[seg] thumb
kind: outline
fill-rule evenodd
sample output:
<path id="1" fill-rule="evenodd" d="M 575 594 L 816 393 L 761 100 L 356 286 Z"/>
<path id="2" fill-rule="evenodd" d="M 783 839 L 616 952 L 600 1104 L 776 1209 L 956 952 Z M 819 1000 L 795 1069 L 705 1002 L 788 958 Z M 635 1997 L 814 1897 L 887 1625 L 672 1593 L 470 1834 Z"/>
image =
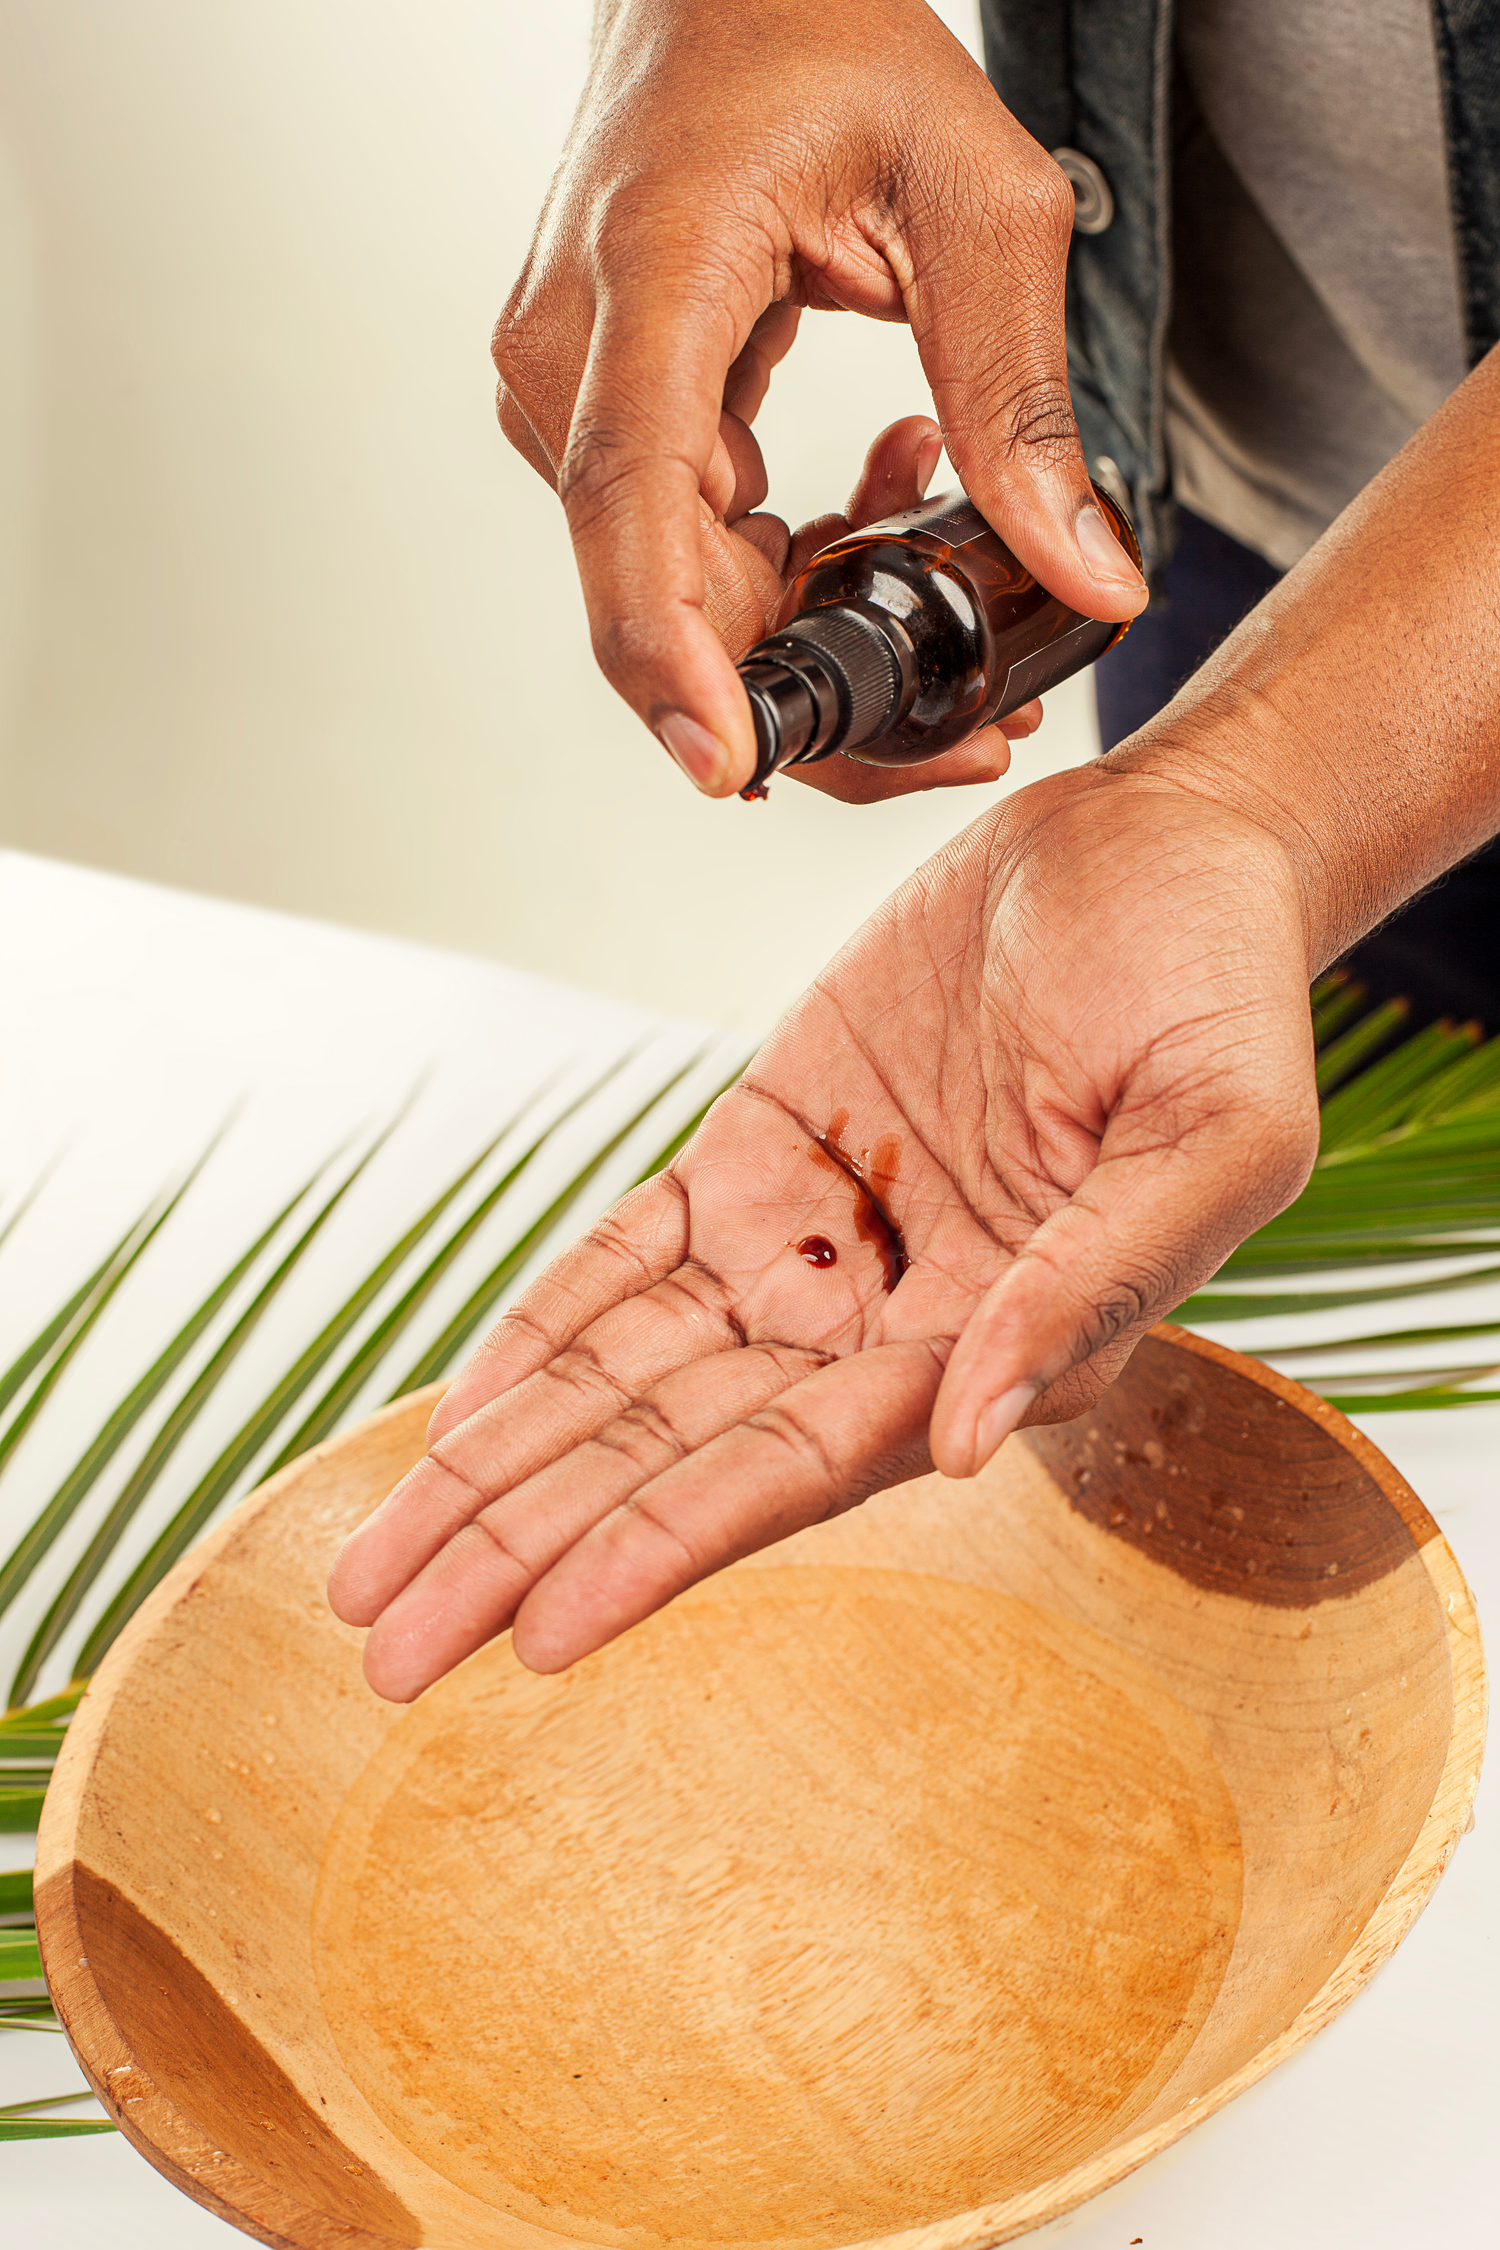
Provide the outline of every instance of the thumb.
<path id="1" fill-rule="evenodd" d="M 1097 501 L 1083 456 L 1068 385 L 1065 330 L 1065 278 L 1074 211 L 1073 190 L 1059 168 L 986 87 L 972 94 L 967 118 L 931 150 L 933 178 L 917 181 L 905 224 L 903 296 L 948 450 L 965 490 L 1018 557 L 1053 594 L 1084 615 L 1105 619 L 1133 618 L 1146 604 L 1148 590 Z M 966 157 L 967 194 L 953 193 L 952 177 L 955 136 Z M 900 270 L 895 245 L 885 255 Z"/>
<path id="2" fill-rule="evenodd" d="M 1307 1176 L 1314 1146 L 1290 1116 L 1251 1115 L 1247 1109 L 1184 1141 L 1101 1161 L 1075 1194 L 1041 1225 L 975 1309 L 952 1352 L 935 1405 L 929 1438 L 933 1460 L 942 1473 L 958 1479 L 975 1474 L 1028 1415 L 1036 1399 L 1082 1364 L 1105 1356 L 1095 1388 L 1112 1379 L 1143 1334 L 1218 1269 L 1234 1246 L 1294 1197 Z"/>

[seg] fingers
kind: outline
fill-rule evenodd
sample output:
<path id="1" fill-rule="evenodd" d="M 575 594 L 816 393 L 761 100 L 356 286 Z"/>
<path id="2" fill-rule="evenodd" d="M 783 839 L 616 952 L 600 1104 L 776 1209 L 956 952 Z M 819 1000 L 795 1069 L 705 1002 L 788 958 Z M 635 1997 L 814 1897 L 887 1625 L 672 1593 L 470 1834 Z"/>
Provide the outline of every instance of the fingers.
<path id="1" fill-rule="evenodd" d="M 791 534 L 784 520 L 767 513 L 757 513 L 740 517 L 733 527 L 735 535 L 755 548 L 779 581 L 786 573 Z"/>
<path id="2" fill-rule="evenodd" d="M 1216 1270 L 1233 1247 L 1300 1191 L 1316 1151 L 1316 1118 L 1291 1101 L 1278 1109 L 1242 1088 L 1229 1090 L 1223 1111 L 1201 1130 L 1113 1159 L 1106 1132 L 1103 1159 L 1071 1198 L 1038 1228 L 973 1313 L 952 1353 L 933 1416 L 932 1457 L 943 1474 L 962 1478 L 976 1473 L 1048 1390 L 1088 1363 L 1103 1360 L 1102 1375 L 1111 1380 L 1141 1335 Z"/>
<path id="3" fill-rule="evenodd" d="M 928 1465 L 923 1428 L 941 1376 L 940 1355 L 921 1342 L 877 1347 L 826 1366 L 638 1489 L 565 1551 L 524 1597 L 514 1617 L 513 1643 L 522 1663 L 542 1672 L 562 1671 L 720 1567 L 845 1510 L 885 1485 L 919 1473 Z"/>
<path id="4" fill-rule="evenodd" d="M 739 519 L 761 506 L 768 493 L 768 480 L 763 455 L 747 423 L 727 410 L 720 414 L 718 434 L 708 470 L 701 486 L 702 496 L 714 511 L 729 524 L 737 527 Z"/>
<path id="5" fill-rule="evenodd" d="M 597 1318 L 666 1277 L 680 1264 L 689 1240 L 686 1196 L 670 1172 L 647 1181 L 627 1195 L 545 1270 L 483 1339 L 438 1404 L 427 1429 L 429 1447 L 485 1405 L 554 1359 Z"/>
<path id="6" fill-rule="evenodd" d="M 697 215 L 683 212 L 677 223 L 683 241 L 674 249 L 671 225 L 657 218 L 648 239 L 636 237 L 633 219 L 614 221 L 622 238 L 600 253 L 606 279 L 559 477 L 599 662 L 614 687 L 648 724 L 707 795 L 728 795 L 754 772 L 754 737 L 749 707 L 724 646 L 706 614 L 700 494 L 718 443 L 726 377 L 755 311 L 750 299 L 770 282 L 749 248 L 736 271 L 733 253 L 722 245 L 719 270 L 705 271 L 694 252 Z"/>
<path id="7" fill-rule="evenodd" d="M 519 402 L 501 383 L 497 388 L 496 402 L 497 416 L 503 433 L 511 444 L 552 489 L 556 491 L 556 473 L 552 456 Z"/>
<path id="8" fill-rule="evenodd" d="M 372 1688 L 390 1700 L 406 1701 L 507 1626 L 528 1590 L 577 1540 L 651 1479 L 741 1419 L 761 1409 L 816 1364 L 816 1356 L 775 1345 L 734 1349 L 673 1373 L 569 1454 L 490 1502 L 458 1530 L 379 1616 L 365 1648 L 365 1674 Z"/>
<path id="9" fill-rule="evenodd" d="M 870 447 L 845 512 L 850 527 L 862 528 L 915 505 L 925 497 L 942 451 L 942 434 L 929 415 L 913 415 L 899 420 L 880 433 Z"/>
<path id="10" fill-rule="evenodd" d="M 438 1405 L 427 1430 L 429 1453 L 345 1543 L 329 1576 L 328 1597 L 336 1615 L 350 1623 L 368 1625 L 411 1575 L 491 1496 L 483 1479 L 496 1449 L 492 1435 L 497 1409 L 514 1400 L 517 1411 L 504 1425 L 517 1460 L 525 1461 L 529 1410 L 532 1449 L 557 1440 L 557 1408 L 563 1407 L 560 1448 L 584 1435 L 591 1410 L 596 1422 L 608 1419 L 616 1404 L 596 1380 L 589 1406 L 586 1353 L 570 1372 L 566 1354 L 596 1324 L 628 1312 L 630 1302 L 677 1269 L 687 1248 L 688 1223 L 685 1196 L 670 1173 L 633 1191 L 544 1273 L 484 1340 Z M 626 1318 L 622 1368 L 635 1372 L 637 1344 Z M 435 1451 L 465 1429 L 469 1439 L 447 1458 Z M 698 1326 L 696 1304 L 688 1309 L 685 1341 L 693 1346 Z M 542 1378 L 551 1368 L 559 1371 L 550 1387 Z M 654 1319 L 649 1314 L 640 1327 L 649 1333 Z M 549 1458 L 544 1449 L 529 1466 Z"/>
<path id="11" fill-rule="evenodd" d="M 853 757 L 834 756 L 808 765 L 795 765 L 785 770 L 788 777 L 848 804 L 870 804 L 932 789 L 993 783 L 1008 771 L 1010 763 L 1009 739 L 1032 732 L 1042 713 L 1038 702 L 1007 718 L 1002 727 L 984 728 L 950 751 L 929 761 L 905 767 L 882 767 L 861 763 Z"/>
<path id="12" fill-rule="evenodd" d="M 728 370 L 723 396 L 723 407 L 747 425 L 752 423 L 768 391 L 774 369 L 787 354 L 795 340 L 801 309 L 789 300 L 771 304 L 756 320 L 749 338 Z"/>
<path id="13" fill-rule="evenodd" d="M 848 517 L 831 513 L 810 520 L 797 528 L 791 537 L 785 568 L 787 578 L 793 578 L 823 549 L 847 534 L 851 527 Z"/>
<path id="14" fill-rule="evenodd" d="M 677 1368 L 730 1347 L 739 1335 L 710 1276 L 684 1273 L 616 1307 L 594 1322 L 566 1349 L 437 1440 L 421 1461 L 344 1545 L 329 1576 L 329 1603 L 346 1623 L 370 1625 L 420 1569 L 491 1500 L 590 1438 Z"/>
<path id="15" fill-rule="evenodd" d="M 1132 617 L 1146 604 L 1146 587 L 1096 504 L 1082 452 L 1067 383 L 1064 280 L 1073 220 L 1073 191 L 1059 169 L 986 89 L 974 88 L 969 115 L 945 120 L 915 145 L 912 164 L 919 179 L 904 222 L 895 214 L 879 221 L 877 239 L 902 281 L 907 310 L 952 460 L 963 486 L 1019 557 L 1051 591 L 1083 614 L 1105 619 Z M 955 143 L 966 146 L 964 193 L 953 194 L 951 151 Z"/>

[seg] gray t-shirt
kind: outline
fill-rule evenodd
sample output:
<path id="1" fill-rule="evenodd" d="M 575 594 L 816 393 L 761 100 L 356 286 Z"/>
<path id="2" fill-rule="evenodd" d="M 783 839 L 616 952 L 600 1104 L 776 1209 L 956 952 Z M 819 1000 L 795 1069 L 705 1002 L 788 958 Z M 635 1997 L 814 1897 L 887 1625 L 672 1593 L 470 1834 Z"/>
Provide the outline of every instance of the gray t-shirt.
<path id="1" fill-rule="evenodd" d="M 1174 162 L 1174 310 L 1167 369 L 1167 437 L 1176 491 L 1183 503 L 1280 566 L 1289 568 L 1463 378 L 1465 358 L 1434 45 L 1427 0 L 1178 0 L 1178 52 L 1187 110 Z"/>

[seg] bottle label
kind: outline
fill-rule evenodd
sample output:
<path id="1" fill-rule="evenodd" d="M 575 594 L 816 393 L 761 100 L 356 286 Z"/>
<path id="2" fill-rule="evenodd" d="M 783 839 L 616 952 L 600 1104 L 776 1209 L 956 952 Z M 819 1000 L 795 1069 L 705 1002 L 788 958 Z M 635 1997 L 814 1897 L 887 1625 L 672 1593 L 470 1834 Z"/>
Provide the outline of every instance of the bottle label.
<path id="1" fill-rule="evenodd" d="M 955 548 L 963 547 L 987 535 L 991 530 L 981 512 L 961 490 L 923 502 L 862 529 L 862 536 L 887 532 L 897 535 L 924 534 Z"/>
<path id="2" fill-rule="evenodd" d="M 1077 626 L 1011 666 L 994 716 L 1003 717 L 1083 668 L 1102 652 L 1118 629 L 1114 624 L 1085 618 Z"/>

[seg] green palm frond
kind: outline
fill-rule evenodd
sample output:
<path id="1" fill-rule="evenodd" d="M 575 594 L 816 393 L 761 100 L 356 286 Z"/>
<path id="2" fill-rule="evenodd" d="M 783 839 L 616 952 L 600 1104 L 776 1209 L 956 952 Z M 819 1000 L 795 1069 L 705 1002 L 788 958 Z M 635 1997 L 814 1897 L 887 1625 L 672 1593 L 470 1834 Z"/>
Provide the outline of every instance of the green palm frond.
<path id="1" fill-rule="evenodd" d="M 30 1917 L 33 1909 L 33 1877 L 30 1868 L 0 1873 L 0 1923 L 22 1916 Z"/>
<path id="2" fill-rule="evenodd" d="M 1500 1038 L 1483 1042 L 1477 1026 L 1437 1023 L 1397 1042 L 1407 1009 L 1397 1001 L 1363 1014 L 1364 991 L 1353 980 L 1325 979 L 1312 996 L 1321 1101 L 1320 1149 L 1310 1181 L 1297 1200 L 1236 1250 L 1210 1285 L 1189 1298 L 1174 1317 L 1193 1326 L 1312 1316 L 1439 1295 L 1500 1277 L 1500 1104 Z M 1500 1332 L 1500 1323 L 1477 1319 L 1326 1338 L 1292 1333 L 1256 1345 L 1262 1357 L 1298 1363 L 1299 1378 L 1348 1412 L 1366 1413 L 1452 1407 L 1494 1399 L 1492 1365 L 1382 1367 L 1356 1362 L 1305 1372 L 1301 1361 L 1440 1344 Z M 1357 1285 L 1287 1289 L 1255 1285 L 1369 1267 L 1391 1269 Z M 1441 1266 L 1435 1275 L 1406 1281 L 1398 1269 L 1418 1262 Z"/>
<path id="3" fill-rule="evenodd" d="M 79 2120 L 60 2120 L 48 2118 L 32 2118 L 0 2111 L 0 2142 L 24 2140 L 65 2138 L 116 2131 L 112 2123 L 105 2119 Z"/>
<path id="4" fill-rule="evenodd" d="M 67 1717 L 63 1698 L 26 1708 L 45 1666 L 88 1603 L 152 1491 L 175 1474 L 183 1439 L 215 1400 L 221 1382 L 275 1298 L 401 1120 L 379 1132 L 292 1234 L 294 1220 L 334 1158 L 319 1166 L 226 1271 L 116 1407 L 0 1567 L 0 1614 L 22 1595 L 58 1537 L 91 1502 L 117 1457 L 142 1438 L 145 1446 L 91 1529 L 86 1543 L 33 1633 L 11 1685 L 12 1716 L 0 1722 L 0 1826 L 31 1827 Z M 631 1050 L 530 1131 L 507 1160 L 502 1153 L 526 1114 L 509 1119 L 401 1233 L 321 1326 L 195 1481 L 89 1624 L 74 1668 L 85 1679 L 130 1613 L 249 1477 L 268 1475 L 346 1421 L 445 1275 L 499 1213 L 516 1207 L 559 1132 L 639 1056 Z M 5 1400 L 21 1400 L 7 1423 L 0 1417 L 0 1467 L 19 1448 L 61 1373 L 201 1171 L 207 1151 L 184 1181 L 146 1210 L 7 1371 Z M 528 1263 L 549 1243 L 605 1165 L 704 1059 L 702 1051 L 661 1079 L 534 1218 L 507 1231 L 499 1256 L 399 1383 L 396 1394 L 444 1374 Z M 658 1150 L 647 1171 L 668 1160 L 698 1121 L 695 1117 Z M 464 1210 L 463 1199 L 498 1153 L 499 1175 Z M 305 1398 L 328 1368 L 336 1370 L 309 1408 Z"/>
<path id="5" fill-rule="evenodd" d="M 53 2031 L 60 2029 L 47 1998 L 19 1989 L 40 1980 L 42 1972 L 35 1934 L 32 1873 L 29 1868 L 0 1874 L 0 2027 Z M 70 1706 L 78 1700 L 78 1693 L 70 1698 Z M 35 1813 L 28 1825 L 36 1826 Z M 45 2101 L 38 2106 L 56 2106 Z"/>
<path id="6" fill-rule="evenodd" d="M 402 1262 L 493 1151 L 502 1133 L 465 1167 L 367 1275 L 230 1440 L 183 1501 L 97 1620 L 76 1663 L 79 1673 L 87 1675 L 133 1610 L 206 1526 Z M 104 1540 L 115 1545 L 145 1494 L 136 1481 L 154 1482 L 183 1432 L 169 1422 L 104 1526 L 41 1624 L 12 1685 L 11 1700 L 16 1703 L 33 1687 L 42 1662 L 56 1644 L 102 1564 Z M 188 1420 L 201 1409 L 248 1333 L 334 1211 L 388 1137 L 390 1127 L 351 1170 L 281 1259 L 181 1404 L 177 1422 Z"/>
<path id="7" fill-rule="evenodd" d="M 1315 1077 L 1318 1094 L 1323 1098 L 1365 1066 L 1391 1039 L 1410 1013 L 1408 1003 L 1398 1000 L 1386 1004 L 1353 1024 L 1340 1038 L 1333 1039 L 1326 1029 L 1320 1032 L 1315 1022 L 1315 1039 L 1318 1049 Z M 1357 1013 L 1362 997 L 1355 988 L 1339 996 L 1352 1002 L 1351 1013 Z"/>
<path id="8" fill-rule="evenodd" d="M 46 1552 L 246 1274 L 316 1180 L 316 1174 L 295 1195 L 203 1301 L 105 1423 L 34 1522 L 0 1572 L 0 1616 L 11 1605 Z M 33 1641 L 8 1701 L 22 1702 L 34 1683 L 36 1671 L 97 1575 L 157 1473 L 159 1448 L 152 1448 L 110 1510 Z M 246 1323 L 243 1318 L 228 1343 L 234 1345 Z M 181 1410 L 168 1422 L 181 1424 Z M 226 1346 L 214 1358 L 221 1363 Z"/>
<path id="9" fill-rule="evenodd" d="M 0 1874 L 0 2027 L 52 2031 L 60 2029 L 46 1997 L 28 1989 L 41 1981 L 43 1972 L 35 1932 L 31 1873 L 29 1869 Z M 53 2108 L 74 2096 L 43 2098 L 0 2110 L 0 2120 L 36 2108 Z M 17 2130 L 9 2138 L 31 2137 Z M 28 1825 L 35 1827 L 35 1812 Z"/>
<path id="10" fill-rule="evenodd" d="M 171 1198 L 147 1208 L 100 1265 L 0 1377 L 0 1414 L 36 1373 L 29 1395 L 0 1431 L 0 1475 L 4 1470 L 67 1368 L 106 1309 L 107 1305 L 174 1209 L 188 1183 L 184 1183 Z"/>

